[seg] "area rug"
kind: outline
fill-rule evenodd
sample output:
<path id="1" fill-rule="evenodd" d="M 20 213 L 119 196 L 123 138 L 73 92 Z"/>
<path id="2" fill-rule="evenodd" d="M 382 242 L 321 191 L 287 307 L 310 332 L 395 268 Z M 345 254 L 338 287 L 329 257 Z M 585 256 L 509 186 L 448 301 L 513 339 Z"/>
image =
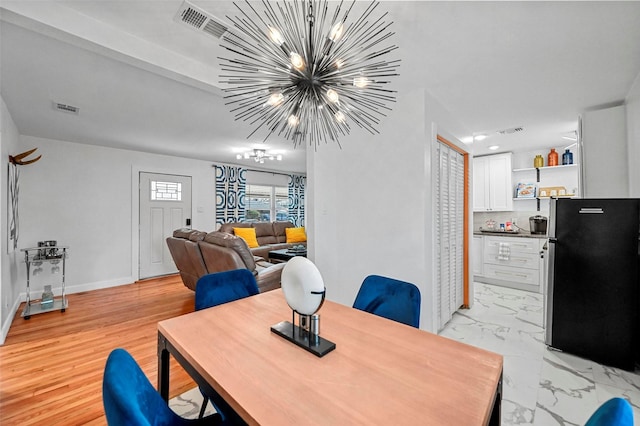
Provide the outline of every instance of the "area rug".
<path id="1" fill-rule="evenodd" d="M 193 419 L 198 418 L 199 412 L 203 401 L 203 397 L 198 388 L 196 387 L 176 397 L 169 400 L 169 407 L 177 414 L 184 418 Z M 209 402 L 205 411 L 205 416 L 216 412 L 213 406 Z"/>

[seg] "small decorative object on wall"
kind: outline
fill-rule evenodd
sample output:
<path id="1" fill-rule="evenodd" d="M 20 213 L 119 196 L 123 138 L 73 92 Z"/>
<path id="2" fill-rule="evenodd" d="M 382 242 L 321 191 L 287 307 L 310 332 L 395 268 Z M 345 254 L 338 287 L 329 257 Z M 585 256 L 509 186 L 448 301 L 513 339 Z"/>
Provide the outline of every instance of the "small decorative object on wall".
<path id="1" fill-rule="evenodd" d="M 281 280 L 283 292 L 288 305 L 292 310 L 292 322 L 283 321 L 271 327 L 271 331 L 319 357 L 323 356 L 335 349 L 336 345 L 332 342 L 320 337 L 320 316 L 316 314 L 324 302 L 326 290 L 320 273 L 313 262 L 304 257 L 293 257 L 282 270 Z M 299 326 L 295 323 L 296 313 L 299 318 Z"/>
<path id="2" fill-rule="evenodd" d="M 374 14 L 379 4 L 376 0 L 365 6 L 356 5 L 355 0 L 348 5 L 338 2 L 331 9 L 327 0 L 290 0 L 274 2 L 263 1 L 260 8 L 246 1 L 244 7 L 235 4 L 242 16 L 226 18 L 234 25 L 222 38 L 221 46 L 235 55 L 231 58 L 221 58 L 221 83 L 225 86 L 226 98 L 236 119 L 248 122 L 255 128 L 249 137 L 260 131 L 265 133 L 264 140 L 273 134 L 282 135 L 297 145 L 305 143 L 316 146 L 322 141 L 338 141 L 339 135 L 349 134 L 351 122 L 373 134 L 378 133 L 375 127 L 391 108 L 387 104 L 395 101 L 395 91 L 385 88 L 391 77 L 396 77 L 400 60 L 385 60 L 386 55 L 398 48 L 388 41 L 395 34 L 389 30 L 392 22 L 385 22 L 386 12 L 378 17 Z M 359 16 L 349 20 L 357 10 L 362 10 Z"/>
<path id="3" fill-rule="evenodd" d="M 8 250 L 11 251 L 17 249 L 19 236 L 19 213 L 18 209 L 19 193 L 19 171 L 18 166 L 28 165 L 36 162 L 42 157 L 41 155 L 30 160 L 25 160 L 25 158 L 35 152 L 37 148 L 13 156 L 9 155 L 8 174 L 8 196 L 9 200 L 8 205 L 9 210 L 8 215 Z"/>

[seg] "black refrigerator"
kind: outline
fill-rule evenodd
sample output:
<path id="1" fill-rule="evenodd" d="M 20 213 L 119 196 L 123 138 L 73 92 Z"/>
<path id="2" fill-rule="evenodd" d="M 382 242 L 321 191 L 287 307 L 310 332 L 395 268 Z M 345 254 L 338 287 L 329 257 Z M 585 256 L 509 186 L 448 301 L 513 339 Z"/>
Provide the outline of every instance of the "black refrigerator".
<path id="1" fill-rule="evenodd" d="M 638 358 L 638 345 L 640 333 L 640 268 L 640 199 L 550 199 L 548 284 L 546 310 L 546 332 L 545 343 L 551 348 L 580 356 L 603 364 L 632 371 Z"/>

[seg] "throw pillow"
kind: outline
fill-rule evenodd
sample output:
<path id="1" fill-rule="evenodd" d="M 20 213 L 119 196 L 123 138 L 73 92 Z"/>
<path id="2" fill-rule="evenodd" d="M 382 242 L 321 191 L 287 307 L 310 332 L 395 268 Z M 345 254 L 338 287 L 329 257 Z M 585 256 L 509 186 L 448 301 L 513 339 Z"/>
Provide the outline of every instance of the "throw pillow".
<path id="1" fill-rule="evenodd" d="M 286 243 L 293 243 L 306 242 L 307 240 L 305 229 L 304 227 L 300 227 L 296 228 L 285 228 L 286 238 Z"/>
<path id="2" fill-rule="evenodd" d="M 257 241 L 256 232 L 254 228 L 237 228 L 233 228 L 235 235 L 245 240 L 249 248 L 256 248 L 260 246 Z"/>

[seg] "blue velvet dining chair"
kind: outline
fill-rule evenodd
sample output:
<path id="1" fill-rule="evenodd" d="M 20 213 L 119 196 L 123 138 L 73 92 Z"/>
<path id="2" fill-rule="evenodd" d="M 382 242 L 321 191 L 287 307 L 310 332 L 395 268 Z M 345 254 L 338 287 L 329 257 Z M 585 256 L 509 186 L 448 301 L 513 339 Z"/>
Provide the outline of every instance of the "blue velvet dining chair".
<path id="1" fill-rule="evenodd" d="M 585 425 L 586 426 L 634 426 L 633 412 L 632 408 L 628 401 L 621 398 L 612 398 L 603 404 L 594 412 Z"/>
<path id="2" fill-rule="evenodd" d="M 134 359 L 126 350 L 119 348 L 111 352 L 106 362 L 103 379 L 103 402 L 108 425 L 127 426 L 158 425 L 202 425 L 221 424 L 222 419 L 218 413 L 207 417 L 193 420 L 182 418 L 172 411 L 153 386 Z"/>
<path id="3" fill-rule="evenodd" d="M 406 282 L 394 279 L 376 275 L 371 275 L 366 277 L 361 286 L 354 302 L 353 307 L 379 316 L 399 322 L 418 328 L 419 324 L 421 297 L 419 289 L 413 284 Z"/>
<path id="4" fill-rule="evenodd" d="M 195 311 L 212 307 L 247 297 L 258 294 L 259 291 L 256 280 L 251 271 L 244 269 L 239 269 L 210 274 L 200 277 L 196 284 L 195 297 Z M 221 414 L 223 419 L 225 419 L 224 413 L 232 410 L 219 395 L 209 395 L 200 389 L 204 399 L 200 412 L 200 418 L 203 417 L 208 402 L 211 401 L 217 412 Z"/>

